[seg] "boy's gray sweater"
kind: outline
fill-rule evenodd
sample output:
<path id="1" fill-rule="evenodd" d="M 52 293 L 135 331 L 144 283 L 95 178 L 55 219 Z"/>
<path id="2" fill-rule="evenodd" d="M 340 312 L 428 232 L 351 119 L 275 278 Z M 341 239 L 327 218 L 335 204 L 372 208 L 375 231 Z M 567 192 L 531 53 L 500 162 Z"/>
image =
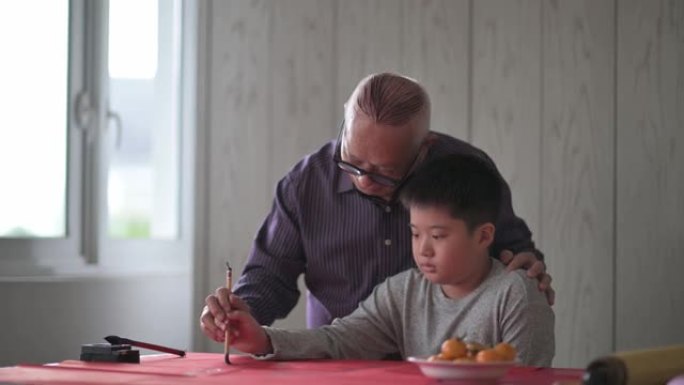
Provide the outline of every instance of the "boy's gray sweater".
<path id="1" fill-rule="evenodd" d="M 507 273 L 503 264 L 493 258 L 489 274 L 479 287 L 462 299 L 451 299 L 445 296 L 439 285 L 431 283 L 416 269 L 408 270 L 391 277 L 376 287 L 370 296 L 350 315 L 333 321 L 331 325 L 312 330 L 300 330 L 294 331 L 271 328 L 266 328 L 275 352 L 267 358 L 284 359 L 311 359 L 322 358 L 345 359 L 379 359 L 393 353 L 400 353 L 402 357 L 415 356 L 426 356 L 438 353 L 442 342 L 449 338 L 456 337 L 490 346 L 503 342 L 511 343 L 518 351 L 517 361 L 527 365 L 550 366 L 553 358 L 555 349 L 554 328 L 554 314 L 543 293 L 537 289 L 537 280 L 527 278 L 523 270 Z"/>

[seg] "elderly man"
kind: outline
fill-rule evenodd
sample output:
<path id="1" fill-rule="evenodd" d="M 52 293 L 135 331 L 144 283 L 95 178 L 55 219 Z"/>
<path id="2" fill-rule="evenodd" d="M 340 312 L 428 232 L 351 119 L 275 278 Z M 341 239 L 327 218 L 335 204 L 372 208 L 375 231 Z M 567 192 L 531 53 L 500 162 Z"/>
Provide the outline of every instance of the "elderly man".
<path id="1" fill-rule="evenodd" d="M 303 273 L 308 290 L 307 325 L 313 327 L 328 324 L 335 318 L 348 315 L 381 281 L 413 266 L 408 214 L 396 198 L 403 182 L 420 162 L 448 154 L 473 154 L 492 162 L 484 152 L 465 142 L 430 130 L 430 101 L 425 89 L 413 80 L 396 74 L 382 73 L 368 76 L 360 82 L 345 105 L 344 119 L 337 140 L 329 142 L 316 152 L 305 157 L 278 183 L 271 211 L 258 231 L 246 266 L 234 289 L 235 294 L 246 302 L 257 321 L 266 326 L 286 316 L 298 301 L 297 279 Z M 529 276 L 536 278 L 552 304 L 554 293 L 550 285 L 551 277 L 546 273 L 542 253 L 536 249 L 527 225 L 513 213 L 509 186 L 506 183 L 501 199 L 502 208 L 491 253 L 508 264 L 508 269 L 526 268 Z M 208 296 L 201 317 L 201 328 L 208 337 L 221 342 L 224 333 L 220 328 L 230 307 L 226 289 L 220 289 Z"/>

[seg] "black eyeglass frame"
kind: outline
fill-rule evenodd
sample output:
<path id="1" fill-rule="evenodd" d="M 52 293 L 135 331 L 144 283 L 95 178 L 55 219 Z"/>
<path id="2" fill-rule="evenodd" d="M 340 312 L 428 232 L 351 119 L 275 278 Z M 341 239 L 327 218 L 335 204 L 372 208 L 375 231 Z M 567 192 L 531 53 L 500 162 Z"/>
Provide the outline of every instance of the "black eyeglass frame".
<path id="1" fill-rule="evenodd" d="M 339 169 L 346 173 L 356 177 L 366 176 L 377 183 L 387 187 L 395 188 L 404 183 L 414 169 L 418 160 L 423 152 L 423 145 L 419 150 L 410 164 L 409 168 L 401 179 L 395 179 L 376 173 L 367 171 L 341 159 L 341 145 L 345 127 L 345 121 L 342 120 L 339 131 L 335 150 L 333 155 L 333 159 L 336 163 Z"/>

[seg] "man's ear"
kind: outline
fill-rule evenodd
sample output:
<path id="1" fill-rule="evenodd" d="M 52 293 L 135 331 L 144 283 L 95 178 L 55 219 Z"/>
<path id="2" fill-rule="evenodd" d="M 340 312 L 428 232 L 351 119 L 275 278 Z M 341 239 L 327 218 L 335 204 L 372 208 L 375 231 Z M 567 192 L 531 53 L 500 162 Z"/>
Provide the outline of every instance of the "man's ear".
<path id="1" fill-rule="evenodd" d="M 479 226 L 476 231 L 477 233 L 477 237 L 478 245 L 484 248 L 487 248 L 493 243 L 495 234 L 495 226 L 490 222 L 488 222 Z"/>

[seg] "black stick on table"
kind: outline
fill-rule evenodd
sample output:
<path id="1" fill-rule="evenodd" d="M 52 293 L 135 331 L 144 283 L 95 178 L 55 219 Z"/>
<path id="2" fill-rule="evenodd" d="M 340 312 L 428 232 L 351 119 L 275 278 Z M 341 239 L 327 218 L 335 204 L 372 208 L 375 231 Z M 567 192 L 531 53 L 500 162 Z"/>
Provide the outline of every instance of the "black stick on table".
<path id="1" fill-rule="evenodd" d="M 184 351 L 150 343 L 142 342 L 120 337 L 111 335 L 104 338 L 107 342 L 113 345 L 123 344 L 127 344 L 143 348 L 172 354 L 184 357 L 186 353 Z"/>

